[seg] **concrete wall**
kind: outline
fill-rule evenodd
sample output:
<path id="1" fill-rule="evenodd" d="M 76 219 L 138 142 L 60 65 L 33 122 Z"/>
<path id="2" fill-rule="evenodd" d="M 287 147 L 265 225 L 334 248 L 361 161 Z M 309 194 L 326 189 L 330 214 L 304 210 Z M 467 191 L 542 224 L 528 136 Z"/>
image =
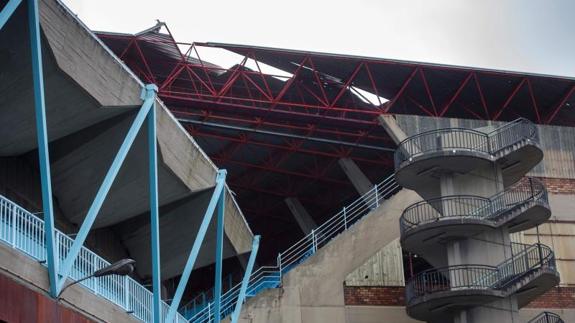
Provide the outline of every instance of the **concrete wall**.
<path id="1" fill-rule="evenodd" d="M 544 160 L 527 175 L 531 176 L 575 179 L 575 127 L 568 127 L 544 125 L 537 125 L 542 148 L 544 152 Z M 475 128 L 483 127 L 491 125 L 496 126 L 503 124 L 502 122 L 479 120 L 427 117 L 410 115 L 395 115 L 399 127 L 409 136 L 426 131 L 437 129 L 452 127 Z"/>
<path id="2" fill-rule="evenodd" d="M 346 322 L 346 311 L 343 284 L 348 274 L 364 263 L 373 255 L 399 236 L 398 218 L 401 213 L 406 206 L 420 199 L 414 191 L 402 190 L 385 202 L 378 208 L 348 230 L 337 237 L 304 262 L 293 269 L 283 277 L 283 288 L 268 290 L 251 299 L 245 304 L 240 317 L 240 322 L 283 322 L 287 323 Z"/>
<path id="3" fill-rule="evenodd" d="M 347 275 L 345 282 L 346 286 L 405 286 L 402 250 L 399 241 L 399 237 L 379 251 L 366 262 L 358 268 Z"/>
<path id="4" fill-rule="evenodd" d="M 14 280 L 28 288 L 39 293 L 39 297 L 43 297 L 50 298 L 48 294 L 49 288 L 48 276 L 46 273 L 46 267 L 20 251 L 12 248 L 4 243 L 0 243 L 0 275 L 6 276 Z M 102 322 L 135 323 L 140 321 L 126 313 L 125 310 L 98 296 L 78 284 L 66 290 L 62 296 L 60 302 L 64 306 L 70 308 L 91 320 L 98 322 Z M 14 300 L 18 295 L 9 295 Z M 0 289 L 0 294 L 3 298 L 8 296 L 2 294 Z M 26 304 L 22 304 L 21 308 L 26 308 Z M 46 320 L 43 322 L 51 322 L 51 320 Z"/>

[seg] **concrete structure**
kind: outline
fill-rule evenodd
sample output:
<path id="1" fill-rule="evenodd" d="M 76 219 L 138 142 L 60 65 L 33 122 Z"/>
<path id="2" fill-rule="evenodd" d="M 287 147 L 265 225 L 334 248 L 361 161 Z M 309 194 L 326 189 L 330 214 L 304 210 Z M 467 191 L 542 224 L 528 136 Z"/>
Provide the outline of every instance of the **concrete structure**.
<path id="1" fill-rule="evenodd" d="M 73 237 L 77 231 L 142 101 L 140 97 L 143 83 L 120 61 L 66 8 L 58 0 L 39 1 L 40 22 L 42 31 L 47 124 L 51 162 L 51 169 L 57 228 Z M 161 256 L 162 282 L 177 277 L 181 274 L 215 183 L 217 168 L 159 100 L 156 101 L 159 187 Z M 0 190 L 7 198 L 17 202 L 32 212 L 40 212 L 42 204 L 38 176 L 37 148 L 35 126 L 30 47 L 27 25 L 28 6 L 22 3 L 0 32 L 1 78 L 0 87 L 0 144 L 1 172 Z M 87 244 L 111 262 L 126 257 L 136 259 L 135 278 L 143 284 L 151 279 L 150 231 L 147 174 L 148 170 L 146 129 L 145 125 L 138 135 L 94 223 Z M 225 194 L 226 200 L 224 258 L 230 258 L 250 251 L 253 236 L 231 192 L 226 187 Z M 78 292 L 68 291 L 71 305 L 95 321 L 129 321 L 133 319 L 122 309 L 77 287 Z M 37 263 L 9 255 L 11 251 L 1 244 L 4 256 L 0 260 L 4 274 L 13 275 L 25 280 L 41 290 L 47 290 L 46 270 Z M 215 225 L 211 225 L 195 268 L 213 264 L 216 235 Z"/>
<path id="2" fill-rule="evenodd" d="M 377 208 L 355 225 L 335 238 L 304 262 L 286 274 L 283 278 L 281 288 L 268 290 L 261 293 L 247 302 L 240 317 L 240 322 L 355 322 L 346 316 L 354 317 L 353 309 L 349 310 L 346 306 L 342 284 L 348 274 L 363 263 L 372 255 L 392 241 L 399 233 L 397 222 L 404 208 L 421 198 L 415 192 L 408 190 L 402 190 L 384 202 Z M 402 309 L 397 309 L 397 316 L 404 316 Z"/>
<path id="3" fill-rule="evenodd" d="M 416 322 L 415 318 L 437 322 L 527 321 L 548 308 L 567 321 L 575 321 L 574 239 L 575 153 L 575 119 L 569 107 L 575 103 L 575 80 L 569 78 L 360 57 L 226 44 L 196 43 L 184 53 L 163 22 L 136 35 L 99 32 L 96 36 L 57 0 L 40 0 L 47 121 L 59 253 L 65 253 L 84 219 L 104 175 L 141 106 L 142 81 L 159 85 L 156 99 L 159 188 L 159 228 L 163 300 L 171 300 L 213 192 L 218 166 L 228 169 L 230 189 L 225 187 L 224 274 L 231 279 L 221 299 L 221 313 L 214 314 L 214 293 L 210 294 L 214 272 L 221 273 L 222 266 L 213 266 L 217 227 L 210 224 L 181 304 L 180 312 L 197 323 L 212 321 L 215 314 L 228 321 L 240 294 L 251 297 L 238 318 L 243 322 Z M 138 262 L 132 278 L 91 279 L 66 291 L 59 303 L 46 294 L 50 286 L 46 272 L 41 189 L 35 128 L 30 49 L 27 39 L 27 6 L 22 4 L 0 32 L 0 195 L 0 320 L 93 321 L 117 322 L 152 321 L 150 295 L 153 261 L 150 250 L 151 212 L 149 205 L 146 124 L 139 132 L 88 236 L 82 255 L 73 267 L 73 278 L 97 268 L 96 263 L 130 257 Z M 264 234 L 259 267 L 242 288 L 240 283 L 253 237 L 236 197 L 252 226 Z M 232 51 L 246 58 L 233 68 L 222 67 L 191 56 L 202 46 Z M 510 135 L 491 140 L 493 130 L 519 114 L 540 125 L 523 124 L 518 134 L 539 137 L 539 142 L 522 140 L 509 144 Z M 410 156 L 400 156 L 397 178 L 403 189 L 389 176 L 393 171 L 393 153 L 397 145 Z M 431 136 L 418 133 L 454 127 L 476 130 L 436 131 Z M 269 66 L 286 72 L 286 76 L 265 74 Z M 556 282 L 560 272 L 561 285 L 536 298 Z M 247 67 L 246 61 L 259 63 L 258 72 Z M 536 248 L 511 243 L 540 243 Z M 474 195 L 448 199 L 445 195 Z M 32 310 L 14 304 L 32 304 Z"/>
<path id="4" fill-rule="evenodd" d="M 517 188 L 511 186 L 542 159 L 535 126 L 526 121 L 520 120 L 494 129 L 487 128 L 471 130 L 451 128 L 427 132 L 402 140 L 396 153 L 396 177 L 401 185 L 420 191 L 422 196 L 438 196 L 413 205 L 404 210 L 401 221 L 403 247 L 422 256 L 436 268 L 418 274 L 406 285 L 408 314 L 416 319 L 434 322 L 490 322 L 496 319 L 501 322 L 514 322 L 519 309 L 560 282 L 553 253 L 544 245 L 521 246 L 515 250 L 510 239 L 510 232 L 534 227 L 544 222 L 550 215 L 545 188 L 541 185 L 537 186 L 529 179 Z M 535 260 L 524 260 L 534 256 Z"/>

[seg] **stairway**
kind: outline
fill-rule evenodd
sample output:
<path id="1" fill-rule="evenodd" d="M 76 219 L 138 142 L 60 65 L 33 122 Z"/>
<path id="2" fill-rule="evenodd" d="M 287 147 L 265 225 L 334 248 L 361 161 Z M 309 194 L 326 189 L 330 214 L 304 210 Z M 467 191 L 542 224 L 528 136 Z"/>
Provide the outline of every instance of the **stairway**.
<path id="1" fill-rule="evenodd" d="M 252 322 L 318 322 L 317 315 L 321 312 L 324 318 L 331 317 L 330 322 L 341 322 L 345 319 L 342 283 L 346 275 L 399 235 L 397 223 L 402 210 L 408 205 L 420 198 L 415 192 L 400 189 L 391 175 L 367 193 L 343 209 L 333 217 L 318 227 L 311 233 L 278 255 L 276 266 L 262 267 L 252 274 L 247 293 L 250 298 L 242 312 L 253 315 Z M 220 317 L 224 318 L 233 311 L 239 285 L 222 296 L 222 311 Z M 189 322 L 213 322 L 213 304 L 211 304 L 191 318 Z"/>

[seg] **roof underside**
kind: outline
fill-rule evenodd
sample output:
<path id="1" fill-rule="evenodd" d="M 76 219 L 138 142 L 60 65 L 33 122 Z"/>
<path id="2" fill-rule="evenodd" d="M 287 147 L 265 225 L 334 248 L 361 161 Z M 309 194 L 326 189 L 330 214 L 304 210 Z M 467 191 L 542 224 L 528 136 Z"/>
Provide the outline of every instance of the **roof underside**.
<path id="1" fill-rule="evenodd" d="M 135 35 L 108 33 L 98 33 L 101 39 L 144 81 L 158 84 L 160 97 L 216 164 L 229 172 L 229 184 L 236 193 L 240 205 L 254 231 L 264 234 L 263 252 L 270 256 L 302 235 L 283 199 L 297 196 L 316 221 L 321 223 L 347 202 L 357 197 L 357 193 L 336 161 L 341 158 L 352 158 L 374 184 L 392 171 L 392 151 L 395 145 L 377 121 L 378 115 L 388 113 L 499 120 L 511 120 L 521 116 L 542 124 L 575 125 L 575 115 L 571 110 L 575 105 L 575 80 L 568 78 L 390 60 L 237 45 L 208 43 L 185 44 L 175 42 L 168 30 L 161 33 L 162 24 Z M 207 47 L 224 49 L 239 54 L 240 61 L 228 69 L 208 62 L 198 55 L 198 49 Z"/>

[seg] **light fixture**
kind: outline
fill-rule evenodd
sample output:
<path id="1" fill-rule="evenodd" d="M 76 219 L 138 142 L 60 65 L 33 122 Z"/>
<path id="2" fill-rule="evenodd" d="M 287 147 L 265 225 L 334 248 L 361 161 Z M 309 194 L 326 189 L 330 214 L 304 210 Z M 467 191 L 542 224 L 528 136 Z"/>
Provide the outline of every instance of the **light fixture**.
<path id="1" fill-rule="evenodd" d="M 60 292 L 57 297 L 58 300 L 65 290 L 71 286 L 93 277 L 97 278 L 110 275 L 114 275 L 125 276 L 130 274 L 134 271 L 135 260 L 131 259 L 121 259 L 121 260 L 102 268 L 87 276 L 73 282 L 65 286 Z"/>

